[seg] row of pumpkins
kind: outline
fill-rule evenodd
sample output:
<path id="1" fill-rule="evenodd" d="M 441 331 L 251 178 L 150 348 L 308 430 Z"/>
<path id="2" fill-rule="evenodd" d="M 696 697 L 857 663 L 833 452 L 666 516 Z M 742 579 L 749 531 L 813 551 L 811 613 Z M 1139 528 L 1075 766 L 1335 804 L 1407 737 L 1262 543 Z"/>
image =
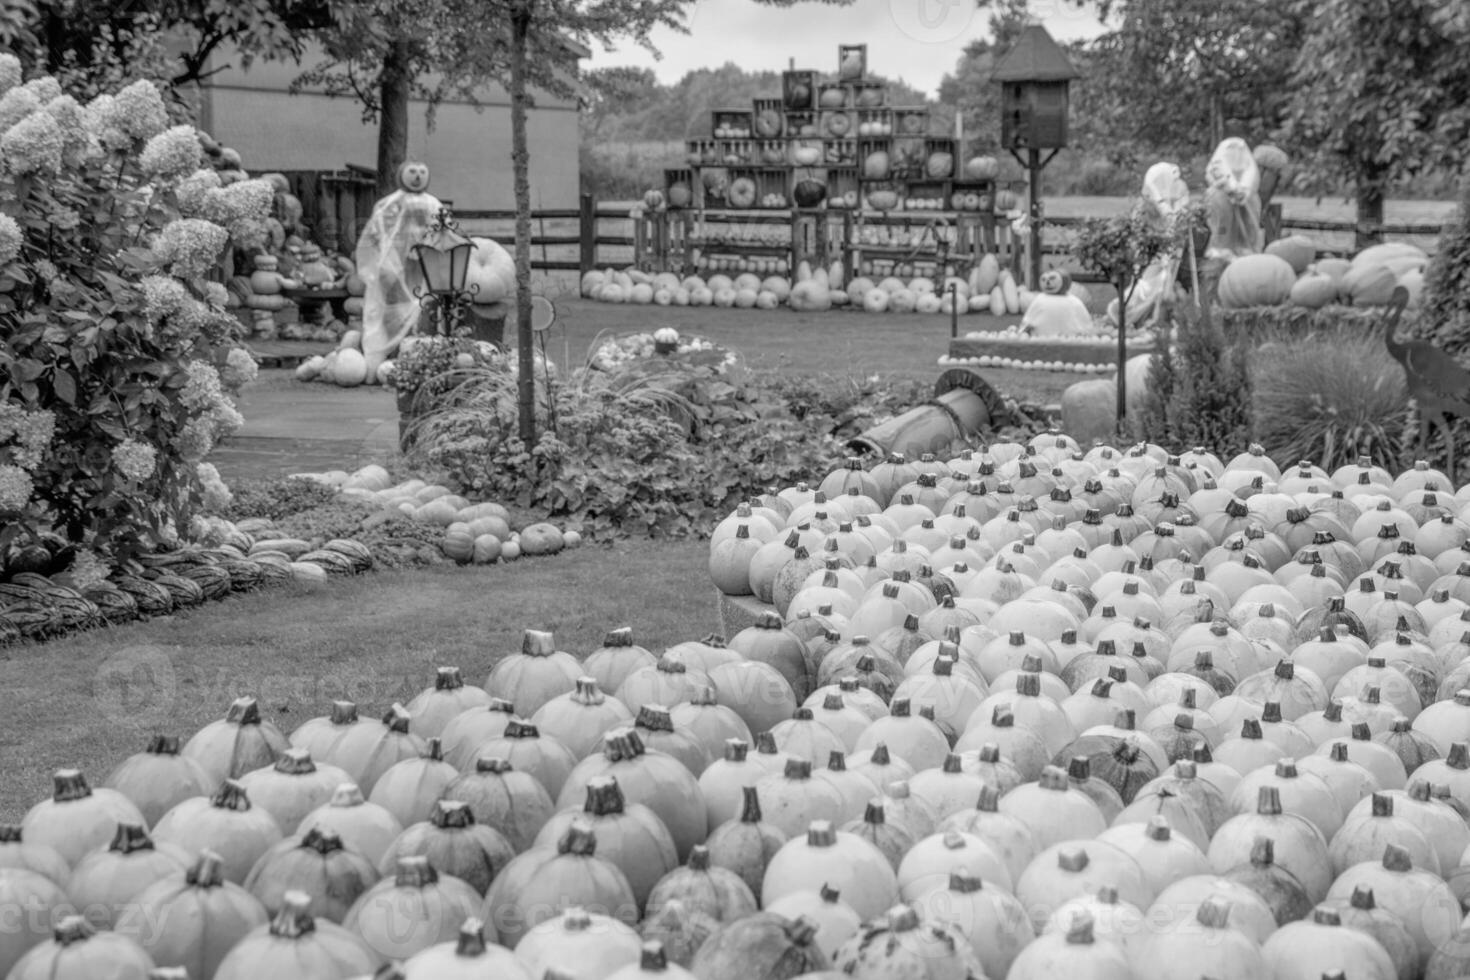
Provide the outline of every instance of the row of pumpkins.
<path id="1" fill-rule="evenodd" d="M 847 464 L 816 486 L 793 486 L 740 507 L 712 539 L 711 572 L 745 581 L 774 607 L 724 644 L 711 637 L 652 654 L 622 628 L 582 659 L 557 649 L 554 635 L 534 630 L 474 688 L 450 667 L 413 700 L 370 719 L 344 701 L 285 736 L 245 697 L 183 744 L 161 735 L 92 788 L 75 769 L 57 773 L 54 794 L 0 834 L 0 903 L 41 912 L 0 935 L 0 965 L 11 979 L 180 977 L 462 977 L 753 980 L 860 978 L 1316 979 L 1439 980 L 1466 974 L 1470 788 L 1470 496 L 1424 465 L 1395 476 L 1363 463 L 1329 474 L 1305 465 L 1281 471 L 1257 449 L 1225 462 L 1203 450 L 1172 458 L 1156 447 L 1083 452 L 1052 433 L 945 461 L 889 459 L 870 470 Z"/>
<path id="2" fill-rule="evenodd" d="M 414 478 L 393 484 L 387 470 L 377 464 L 369 464 L 350 474 L 342 470 L 319 473 L 303 473 L 296 476 L 339 488 L 344 496 L 445 529 L 440 548 L 448 558 L 460 564 L 490 564 L 526 556 L 550 555 L 581 544 L 581 534 L 574 530 L 564 530 L 548 522 L 535 522 L 513 530 L 510 513 L 503 505 L 493 502 L 472 502 L 452 492 L 448 487 Z M 285 542 L 296 549 L 307 544 L 303 541 Z"/>
<path id="3" fill-rule="evenodd" d="M 1371 246 L 1357 253 L 1351 260 L 1332 257 L 1318 258 L 1319 246 L 1309 238 L 1297 234 L 1268 243 L 1263 253 L 1234 258 L 1224 269 L 1219 282 L 1219 301 L 1225 309 L 1288 305 L 1317 310 L 1332 305 L 1372 307 L 1388 305 L 1396 286 L 1403 285 L 1409 293 L 1409 307 L 1416 307 L 1424 285 L 1424 271 L 1430 259 L 1423 250 L 1409 243 L 1397 242 Z"/>
<path id="4" fill-rule="evenodd" d="M 732 276 L 721 273 L 680 277 L 672 273 L 648 273 L 638 269 L 590 271 L 581 278 L 581 296 L 601 302 L 669 306 L 703 306 L 770 310 L 784 305 L 797 312 L 822 312 L 837 308 L 851 308 L 873 313 L 895 312 L 941 314 L 986 312 L 996 316 L 1025 314 L 1039 296 L 1017 282 L 1011 270 L 1002 268 L 995 254 L 987 253 L 965 277 L 950 277 L 941 281 L 921 276 L 906 280 L 890 276 L 879 281 L 863 276 L 847 279 L 843 262 L 834 262 L 826 269 L 801 262 L 793 277 L 744 271 Z M 1085 286 L 1068 282 L 1065 292 L 1075 297 L 1084 317 L 1090 296 Z M 1081 332 L 1070 327 L 1065 333 Z"/>

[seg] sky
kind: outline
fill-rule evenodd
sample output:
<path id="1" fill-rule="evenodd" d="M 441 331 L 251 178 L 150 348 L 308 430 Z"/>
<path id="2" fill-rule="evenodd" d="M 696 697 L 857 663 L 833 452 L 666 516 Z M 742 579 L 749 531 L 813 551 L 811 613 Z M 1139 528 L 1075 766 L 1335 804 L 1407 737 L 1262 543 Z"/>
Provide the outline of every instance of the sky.
<path id="1" fill-rule="evenodd" d="M 953 70 L 966 43 L 988 35 L 988 15 L 971 0 L 858 0 L 844 8 L 804 2 L 788 8 L 761 6 L 751 0 L 697 0 L 687 8 L 688 35 L 660 29 L 651 38 L 663 57 L 658 60 L 637 45 L 625 43 L 613 52 L 597 49 L 585 65 L 592 68 L 629 65 L 652 68 L 662 83 L 675 83 L 691 70 L 733 62 L 749 70 L 782 70 L 792 67 L 835 72 L 838 44 L 867 43 L 869 69 L 888 78 L 898 78 L 933 96 L 943 75 Z M 1095 36 L 1102 30 L 1093 9 L 1079 8 L 1070 0 L 1030 0 L 1030 10 L 1060 42 Z"/>

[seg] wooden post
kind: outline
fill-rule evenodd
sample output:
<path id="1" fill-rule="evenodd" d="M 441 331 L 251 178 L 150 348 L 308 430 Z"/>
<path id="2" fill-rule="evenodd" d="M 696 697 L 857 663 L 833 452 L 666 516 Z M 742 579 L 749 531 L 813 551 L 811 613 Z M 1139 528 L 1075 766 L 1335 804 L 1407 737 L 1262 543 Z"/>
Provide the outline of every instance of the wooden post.
<path id="1" fill-rule="evenodd" d="M 1126 304 L 1128 296 L 1127 282 L 1118 285 L 1118 333 L 1117 356 L 1116 401 L 1116 431 L 1121 437 L 1125 430 L 1127 407 L 1126 382 L 1127 350 L 1126 332 L 1127 328 Z"/>
<path id="2" fill-rule="evenodd" d="M 597 267 L 596 238 L 596 205 L 594 195 L 583 193 L 580 198 L 579 231 L 579 262 L 580 270 L 583 275 Z"/>
<path id="3" fill-rule="evenodd" d="M 1041 272 L 1042 229 L 1041 212 L 1041 176 L 1042 164 L 1039 148 L 1029 148 L 1027 164 L 1029 182 L 1029 265 L 1027 273 L 1028 288 L 1034 292 L 1040 291 L 1039 280 Z"/>

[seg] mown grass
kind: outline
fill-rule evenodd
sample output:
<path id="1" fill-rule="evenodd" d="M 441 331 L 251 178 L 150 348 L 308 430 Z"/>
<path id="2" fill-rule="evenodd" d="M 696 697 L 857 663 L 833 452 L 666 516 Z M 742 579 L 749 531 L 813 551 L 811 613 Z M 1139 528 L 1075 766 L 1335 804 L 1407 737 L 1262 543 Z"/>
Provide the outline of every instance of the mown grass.
<path id="1" fill-rule="evenodd" d="M 637 642 L 655 651 L 720 629 L 716 601 L 708 578 L 706 543 L 639 540 L 495 566 L 370 573 L 354 579 L 334 579 L 318 591 L 278 590 L 237 596 L 168 617 L 0 651 L 7 705 L 0 715 L 0 822 L 16 821 L 34 803 L 50 794 L 50 776 L 57 768 L 80 767 L 96 785 L 124 758 L 141 749 L 154 731 L 187 736 L 221 716 L 235 696 L 258 696 L 267 717 L 286 733 L 342 698 L 358 701 L 365 712 L 380 713 L 396 700 L 405 701 L 431 683 L 436 665 L 458 665 L 469 683 L 481 684 L 495 660 L 518 649 L 524 628 L 551 629 L 561 649 L 583 656 L 598 647 L 608 629 L 628 624 Z"/>

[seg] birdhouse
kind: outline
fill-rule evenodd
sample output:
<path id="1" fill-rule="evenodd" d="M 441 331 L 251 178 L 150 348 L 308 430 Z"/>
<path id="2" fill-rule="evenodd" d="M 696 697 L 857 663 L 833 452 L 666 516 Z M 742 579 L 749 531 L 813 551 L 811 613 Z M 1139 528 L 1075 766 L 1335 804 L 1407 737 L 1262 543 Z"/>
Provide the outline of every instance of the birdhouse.
<path id="1" fill-rule="evenodd" d="M 1002 146 L 1008 149 L 1054 149 L 1066 146 L 1070 80 L 1081 76 L 1061 48 L 1043 27 L 1033 24 L 1023 31 L 1015 45 L 995 68 L 991 78 L 1002 85 Z"/>

